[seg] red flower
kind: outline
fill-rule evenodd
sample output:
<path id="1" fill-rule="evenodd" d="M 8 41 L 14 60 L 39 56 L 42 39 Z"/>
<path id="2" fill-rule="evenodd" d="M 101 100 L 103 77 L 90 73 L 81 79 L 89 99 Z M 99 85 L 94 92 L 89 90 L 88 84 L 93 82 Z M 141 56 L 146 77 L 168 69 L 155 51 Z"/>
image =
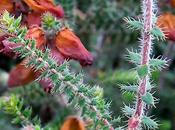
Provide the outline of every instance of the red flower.
<path id="1" fill-rule="evenodd" d="M 62 7 L 58 5 L 58 6 L 55 5 L 53 0 L 24 0 L 25 3 L 32 9 L 37 12 L 44 13 L 42 12 L 46 12 L 48 11 L 56 15 L 57 17 L 62 18 L 64 16 L 64 12 Z"/>
<path id="2" fill-rule="evenodd" d="M 93 57 L 92 56 L 86 49 L 83 45 L 79 38 L 70 30 L 70 29 L 66 28 L 64 29 L 59 32 L 58 33 L 56 37 L 56 46 L 57 48 L 63 56 L 67 59 L 71 59 L 78 60 L 82 66 L 84 66 L 91 65 L 93 61 Z"/>
<path id="3" fill-rule="evenodd" d="M 158 19 L 157 22 L 157 26 L 161 28 L 165 33 L 166 37 L 170 40 L 175 41 L 175 15 L 174 15 L 170 13 L 166 13 L 162 14 Z"/>

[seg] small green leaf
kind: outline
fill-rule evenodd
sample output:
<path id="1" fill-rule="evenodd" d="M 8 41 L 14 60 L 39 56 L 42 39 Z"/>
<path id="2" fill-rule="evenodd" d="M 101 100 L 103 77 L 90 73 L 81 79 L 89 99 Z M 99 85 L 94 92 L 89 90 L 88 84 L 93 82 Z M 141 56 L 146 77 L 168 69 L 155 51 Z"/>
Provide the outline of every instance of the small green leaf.
<path id="1" fill-rule="evenodd" d="M 150 59 L 150 66 L 151 68 L 160 70 L 167 66 L 167 61 L 164 59 L 159 59 L 155 58 L 157 59 Z"/>
<path id="2" fill-rule="evenodd" d="M 143 22 L 142 24 L 141 20 L 136 20 L 133 18 L 124 18 L 124 20 L 127 24 L 128 28 L 132 30 L 139 30 L 143 29 Z"/>
<path id="3" fill-rule="evenodd" d="M 137 68 L 137 72 L 140 78 L 142 78 L 146 76 L 147 74 L 148 76 L 149 70 L 149 69 L 147 65 L 143 65 Z"/>
<path id="4" fill-rule="evenodd" d="M 32 113 L 32 109 L 28 107 L 29 108 L 25 108 L 23 112 L 23 115 L 26 117 L 30 117 Z"/>
<path id="5" fill-rule="evenodd" d="M 148 105 L 154 105 L 154 98 L 151 93 L 147 92 L 143 97 L 142 95 L 142 100 Z"/>
<path id="6" fill-rule="evenodd" d="M 140 64 L 141 60 L 141 55 L 138 53 L 133 51 L 129 51 L 128 49 L 128 55 L 127 53 L 126 58 L 128 61 L 137 65 Z"/>
<path id="7" fill-rule="evenodd" d="M 22 121 L 21 120 L 18 116 L 14 118 L 11 122 L 13 124 L 18 124 Z"/>
<path id="8" fill-rule="evenodd" d="M 159 40 L 159 39 L 164 40 L 165 39 L 165 35 L 162 30 L 158 27 L 156 27 L 152 29 L 151 32 L 154 36 L 156 38 Z"/>
<path id="9" fill-rule="evenodd" d="M 64 81 L 70 81 L 75 77 L 71 75 L 70 75 L 66 75 L 64 79 Z"/>
<path id="10" fill-rule="evenodd" d="M 153 129 L 157 129 L 158 127 L 158 126 L 157 122 L 152 119 L 149 117 L 144 116 L 142 119 L 143 124 L 146 126 L 148 127 L 146 128 Z"/>
<path id="11" fill-rule="evenodd" d="M 31 49 L 34 49 L 35 47 L 35 40 L 31 40 Z"/>
<path id="12" fill-rule="evenodd" d="M 124 108 L 122 108 L 123 113 L 127 116 L 130 116 L 134 114 L 134 109 L 129 107 L 130 106 L 126 106 L 125 104 Z"/>
<path id="13" fill-rule="evenodd" d="M 22 19 L 22 18 L 21 14 L 15 21 L 14 19 L 13 27 L 14 25 L 17 29 L 20 25 L 20 23 Z"/>

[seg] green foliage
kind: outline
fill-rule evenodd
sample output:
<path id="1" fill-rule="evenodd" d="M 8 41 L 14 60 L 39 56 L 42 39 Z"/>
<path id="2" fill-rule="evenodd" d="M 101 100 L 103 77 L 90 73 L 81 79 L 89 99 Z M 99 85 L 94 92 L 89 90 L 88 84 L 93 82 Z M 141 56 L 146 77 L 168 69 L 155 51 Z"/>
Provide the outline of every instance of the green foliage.
<path id="1" fill-rule="evenodd" d="M 155 38 L 159 40 L 160 39 L 161 40 L 165 40 L 165 35 L 163 31 L 158 27 L 156 27 L 152 29 L 151 32 Z"/>
<path id="2" fill-rule="evenodd" d="M 41 130 L 40 124 L 40 120 L 36 117 L 32 119 L 31 120 L 32 110 L 31 108 L 24 108 L 23 103 L 23 101 L 19 99 L 20 98 L 15 95 L 7 96 L 8 97 L 1 97 L 0 102 L 0 109 L 4 111 L 7 114 L 11 115 L 13 118 L 13 120 L 11 122 L 14 124 L 21 124 L 23 126 L 27 126 L 29 125 L 33 127 L 33 128 L 37 128 L 37 130 Z"/>

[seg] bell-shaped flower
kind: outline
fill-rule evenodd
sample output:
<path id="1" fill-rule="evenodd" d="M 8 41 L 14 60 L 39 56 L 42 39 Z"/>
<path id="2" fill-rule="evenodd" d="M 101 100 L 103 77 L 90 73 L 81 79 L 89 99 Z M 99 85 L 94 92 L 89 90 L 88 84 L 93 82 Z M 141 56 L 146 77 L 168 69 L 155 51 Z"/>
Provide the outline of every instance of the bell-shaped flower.
<path id="1" fill-rule="evenodd" d="M 91 65 L 93 61 L 93 58 L 90 52 L 88 52 L 86 48 L 83 45 L 79 38 L 79 37 L 76 36 L 75 33 L 68 28 L 65 28 L 63 29 L 57 33 L 56 40 L 56 46 L 57 48 L 63 56 L 67 59 L 71 59 L 78 60 L 82 66 L 84 66 Z"/>

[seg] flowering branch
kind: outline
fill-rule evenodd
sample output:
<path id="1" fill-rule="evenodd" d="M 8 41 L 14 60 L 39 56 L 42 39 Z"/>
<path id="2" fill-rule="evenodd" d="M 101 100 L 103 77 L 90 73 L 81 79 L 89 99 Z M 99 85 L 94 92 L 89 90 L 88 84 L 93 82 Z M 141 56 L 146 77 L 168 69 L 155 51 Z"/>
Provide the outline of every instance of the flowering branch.
<path id="1" fill-rule="evenodd" d="M 68 63 L 66 62 L 61 65 L 58 65 L 54 58 L 50 56 L 50 52 L 47 48 L 45 53 L 44 53 L 36 48 L 34 40 L 28 39 L 25 38 L 26 32 L 26 28 L 20 28 L 19 24 L 20 20 L 19 19 L 15 19 L 12 17 L 10 17 L 8 12 L 6 12 L 2 15 L 0 23 L 3 27 L 1 30 L 4 31 L 4 27 L 8 32 L 13 34 L 13 37 L 11 37 L 7 40 L 12 44 L 16 44 L 19 43 L 21 44 L 17 48 L 13 48 L 13 52 L 14 51 L 22 57 L 27 57 L 27 60 L 25 62 L 26 67 L 29 67 L 36 71 L 40 71 L 42 72 L 38 78 L 36 79 L 39 81 L 43 79 L 51 79 L 52 83 L 54 86 L 51 91 L 52 94 L 58 94 L 56 93 L 64 94 L 67 96 L 68 102 L 69 105 L 73 105 L 75 108 L 79 108 L 83 109 L 83 114 L 82 116 L 86 118 L 86 117 L 91 118 L 94 122 L 93 126 L 91 126 L 95 129 L 99 128 L 103 130 L 104 129 L 114 130 L 110 122 L 112 121 L 109 110 L 110 103 L 106 103 L 102 95 L 102 90 L 97 86 L 95 86 L 91 87 L 83 83 L 82 75 L 76 75 L 70 72 L 68 67 Z M 8 21 L 13 21 L 9 23 Z"/>

